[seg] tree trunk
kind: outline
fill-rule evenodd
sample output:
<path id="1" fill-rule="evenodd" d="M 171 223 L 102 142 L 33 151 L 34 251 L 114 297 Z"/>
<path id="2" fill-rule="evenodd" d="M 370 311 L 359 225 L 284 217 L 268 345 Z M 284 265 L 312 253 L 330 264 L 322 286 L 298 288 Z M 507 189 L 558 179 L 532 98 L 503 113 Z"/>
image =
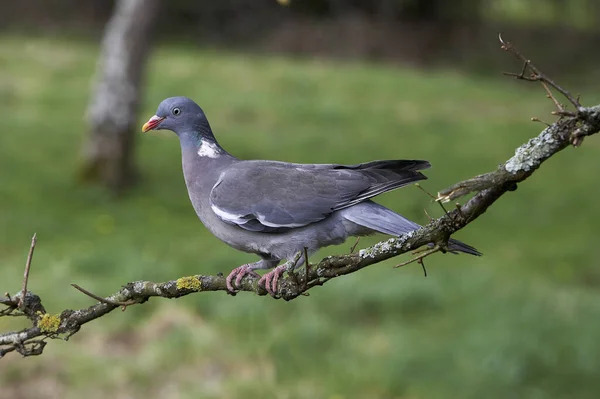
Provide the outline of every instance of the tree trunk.
<path id="1" fill-rule="evenodd" d="M 96 82 L 86 114 L 90 124 L 90 132 L 83 148 L 83 162 L 81 176 L 84 181 L 97 183 L 117 192 L 133 184 L 136 174 L 133 158 L 135 132 L 139 130 L 136 124 L 141 81 L 150 47 L 151 28 L 157 14 L 160 0 L 117 0 L 111 19 L 106 26 L 96 73 Z"/>

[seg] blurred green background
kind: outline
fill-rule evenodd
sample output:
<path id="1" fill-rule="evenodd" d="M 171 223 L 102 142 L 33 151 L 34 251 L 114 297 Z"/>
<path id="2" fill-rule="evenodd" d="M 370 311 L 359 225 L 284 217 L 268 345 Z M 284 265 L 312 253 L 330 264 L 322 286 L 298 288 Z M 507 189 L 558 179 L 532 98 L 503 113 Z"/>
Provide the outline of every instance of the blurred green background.
<path id="1" fill-rule="evenodd" d="M 482 217 L 455 236 L 484 252 L 484 257 L 437 255 L 427 260 L 428 278 L 418 266 L 391 269 L 407 255 L 332 281 L 289 303 L 243 293 L 231 298 L 223 292 L 192 295 L 176 300 L 158 299 L 108 315 L 85 326 L 70 342 L 51 341 L 42 356 L 23 359 L 13 353 L 0 360 L 0 398 L 371 398 L 596 398 L 600 392 L 600 270 L 595 249 L 600 211 L 597 179 L 599 142 L 594 136 L 577 149 L 568 149 L 551 160 L 515 192 L 507 194 Z M 416 68 L 412 62 L 377 62 L 367 57 L 336 58 L 224 48 L 168 37 L 156 43 L 147 71 L 139 126 L 151 116 L 162 98 L 183 94 L 196 100 L 204 109 L 221 144 L 237 157 L 304 162 L 357 163 L 375 159 L 419 158 L 430 160 L 433 166 L 422 186 L 434 193 L 459 180 L 491 170 L 511 156 L 515 148 L 539 132 L 544 125 L 530 122 L 532 115 L 551 122 L 552 105 L 539 87 L 501 77 L 500 71 L 520 69 L 506 54 L 484 74 L 445 62 Z M 108 295 L 128 281 L 167 280 L 190 274 L 225 273 L 254 257 L 231 249 L 209 234 L 197 219 L 186 195 L 176 135 L 166 131 L 137 136 L 136 161 L 142 179 L 118 198 L 101 187 L 77 183 L 80 147 L 87 130 L 85 114 L 99 47 L 94 31 L 77 31 L 67 24 L 63 30 L 52 28 L 42 35 L 11 28 L 0 34 L 0 292 L 18 292 L 31 234 L 39 234 L 29 287 L 42 298 L 49 313 L 89 306 L 94 302 L 68 286 L 74 282 L 100 295 Z M 380 202 L 418 222 L 427 223 L 425 211 L 440 216 L 440 208 L 418 189 L 411 186 L 377 198 Z M 595 69 L 560 69 L 554 77 L 582 95 L 584 105 L 600 103 Z M 562 49 L 542 40 L 536 46 L 520 49 L 561 58 Z M 15 318 L 0 318 L 0 333 L 23 328 L 27 323 Z M 575 17 L 568 25 L 585 37 L 598 33 Z M 353 242 L 320 251 L 312 260 L 348 251 Z M 494 34 L 484 40 L 502 56 Z M 507 21 L 532 20 L 507 12 Z M 550 26 L 560 25 L 549 16 L 541 22 Z M 361 240 L 361 248 L 383 237 Z M 504 10 L 520 2 L 506 1 Z M 540 9 L 532 0 L 528 10 Z"/>

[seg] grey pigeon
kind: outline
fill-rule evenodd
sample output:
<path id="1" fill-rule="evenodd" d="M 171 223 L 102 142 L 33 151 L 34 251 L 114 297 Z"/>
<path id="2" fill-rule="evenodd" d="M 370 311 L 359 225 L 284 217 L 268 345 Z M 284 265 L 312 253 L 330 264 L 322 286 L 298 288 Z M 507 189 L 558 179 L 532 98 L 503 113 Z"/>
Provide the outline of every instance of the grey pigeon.
<path id="1" fill-rule="evenodd" d="M 427 178 L 419 171 L 430 167 L 429 162 L 420 160 L 382 160 L 353 165 L 327 164 L 302 164 L 260 160 L 240 160 L 226 152 L 217 142 L 204 112 L 194 101 L 185 97 L 172 97 L 161 102 L 156 113 L 141 129 L 145 132 L 155 129 L 171 130 L 177 134 L 181 145 L 183 172 L 191 202 L 200 220 L 216 237 L 238 250 L 257 254 L 261 260 L 235 268 L 226 279 L 228 289 L 233 292 L 247 273 L 259 277 L 255 270 L 275 268 L 260 278 L 259 283 L 272 295 L 276 295 L 278 280 L 283 273 L 304 262 L 303 255 L 294 263 L 295 256 L 307 248 L 310 255 L 322 247 L 343 243 L 349 236 L 361 236 L 380 232 L 394 237 L 419 229 L 419 225 L 369 199 L 374 196 Z M 481 255 L 475 248 L 451 238 L 449 249 L 475 255 Z M 277 266 L 283 260 L 285 264 Z"/>

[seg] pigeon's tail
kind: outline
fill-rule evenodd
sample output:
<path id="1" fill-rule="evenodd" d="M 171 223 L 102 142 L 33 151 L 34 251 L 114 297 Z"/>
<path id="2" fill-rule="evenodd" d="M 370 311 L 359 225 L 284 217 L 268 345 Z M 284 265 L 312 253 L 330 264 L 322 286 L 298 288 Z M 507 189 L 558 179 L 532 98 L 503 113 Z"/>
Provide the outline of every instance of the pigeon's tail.
<path id="1" fill-rule="evenodd" d="M 347 220 L 375 231 L 394 236 L 400 236 L 409 232 L 420 228 L 421 226 L 386 208 L 369 200 L 353 206 L 342 211 L 342 214 Z M 449 250 L 462 252 L 478 256 L 483 255 L 473 247 L 454 239 L 449 239 Z"/>

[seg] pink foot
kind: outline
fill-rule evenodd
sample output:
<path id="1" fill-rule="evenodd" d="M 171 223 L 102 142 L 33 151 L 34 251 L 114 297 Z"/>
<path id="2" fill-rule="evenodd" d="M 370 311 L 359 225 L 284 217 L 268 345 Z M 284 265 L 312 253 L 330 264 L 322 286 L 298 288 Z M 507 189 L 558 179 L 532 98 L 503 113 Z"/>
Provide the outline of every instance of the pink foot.
<path id="1" fill-rule="evenodd" d="M 277 292 L 277 287 L 279 279 L 286 269 L 286 264 L 275 267 L 272 271 L 271 271 L 262 276 L 258 284 L 259 286 L 263 285 L 268 293 L 272 295 L 272 296 L 276 296 Z"/>
<path id="2" fill-rule="evenodd" d="M 227 289 L 231 292 L 235 292 L 237 291 L 233 284 L 232 285 L 232 281 L 235 277 L 235 287 L 240 286 L 242 280 L 245 275 L 250 274 L 256 277 L 260 277 L 261 276 L 249 267 L 253 264 L 246 264 L 232 270 L 228 276 L 227 275 L 226 281 Z"/>

